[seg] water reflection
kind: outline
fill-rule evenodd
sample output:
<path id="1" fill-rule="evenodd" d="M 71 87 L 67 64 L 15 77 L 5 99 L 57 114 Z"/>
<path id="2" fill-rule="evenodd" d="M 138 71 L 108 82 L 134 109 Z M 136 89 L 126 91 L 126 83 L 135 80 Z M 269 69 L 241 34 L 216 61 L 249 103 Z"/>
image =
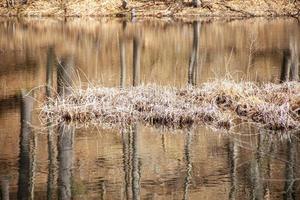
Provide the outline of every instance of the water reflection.
<path id="1" fill-rule="evenodd" d="M 283 52 L 282 68 L 281 73 L 281 80 L 282 82 L 287 81 L 292 81 L 290 80 L 298 81 L 299 79 L 299 53 L 297 43 L 295 38 L 293 37 L 292 37 L 289 42 L 289 49 L 285 49 Z"/>
<path id="2" fill-rule="evenodd" d="M 58 198 L 64 200 L 68 200 L 72 198 L 72 176 L 73 160 L 74 138 L 75 130 L 74 126 L 70 125 L 63 124 L 59 124 L 58 129 Z M 74 64 L 72 56 L 66 56 L 60 60 L 59 64 L 57 68 L 57 92 L 60 97 L 64 97 L 70 95 L 72 91 L 73 82 L 71 74 L 74 74 Z"/>
<path id="3" fill-rule="evenodd" d="M 138 126 L 136 125 L 132 127 L 129 130 L 122 132 L 122 142 L 123 158 L 124 180 L 124 188 L 125 186 L 124 195 L 124 199 L 140 199 L 140 181 L 141 173 L 140 168 L 141 162 L 139 158 L 139 147 L 138 140 L 139 142 Z"/>
<path id="4" fill-rule="evenodd" d="M 141 50 L 140 40 L 139 36 L 134 36 L 133 41 L 133 86 L 137 86 L 140 82 L 140 68 Z"/>
<path id="5" fill-rule="evenodd" d="M 186 178 L 185 176 L 183 199 L 185 200 L 189 199 L 189 188 L 191 183 L 192 175 L 192 168 L 191 153 L 192 137 L 192 133 L 193 132 L 189 131 L 186 133 L 185 144 L 184 151 L 186 166 Z"/>
<path id="6" fill-rule="evenodd" d="M 37 140 L 35 135 L 31 127 L 32 118 L 33 102 L 33 97 L 29 95 L 24 91 L 22 92 L 21 109 L 21 126 L 20 141 L 19 170 L 18 193 L 18 199 L 34 199 L 34 186 L 35 178 L 36 162 L 36 158 Z"/>
<path id="7" fill-rule="evenodd" d="M 287 160 L 285 170 L 285 174 L 286 178 L 284 188 L 285 192 L 283 196 L 283 199 L 297 199 L 296 196 L 296 185 L 297 181 L 295 180 L 296 176 L 295 173 L 295 169 L 298 167 L 296 157 L 297 159 L 297 141 L 293 140 L 288 140 L 287 143 Z M 298 47 L 295 42 L 295 38 L 291 38 L 290 43 L 289 41 L 290 46 L 289 50 L 285 51 L 283 55 L 284 55 L 283 59 L 282 68 L 281 81 L 299 81 L 299 54 Z"/>
<path id="8" fill-rule="evenodd" d="M 47 121 L 47 135 L 48 145 L 47 143 L 48 151 L 48 158 L 49 162 L 48 167 L 47 188 L 47 198 L 48 200 L 53 199 L 57 196 L 55 194 L 56 188 L 56 169 L 57 165 L 56 161 L 57 155 L 57 150 L 56 143 L 57 139 L 56 134 L 52 123 L 48 118 Z M 57 63 L 55 59 L 55 54 L 54 49 L 51 45 L 48 49 L 47 53 L 46 72 L 46 97 L 50 98 L 53 97 L 53 87 L 54 89 L 53 80 L 53 74 L 55 67 L 55 63 L 57 66 Z"/>
<path id="9" fill-rule="evenodd" d="M 140 199 L 140 170 L 139 151 L 139 147 L 138 140 L 139 142 L 138 131 L 138 126 L 134 126 L 131 132 L 132 134 L 131 138 L 132 138 L 131 144 L 132 146 L 132 199 L 136 200 L 139 199 Z"/>
<path id="10" fill-rule="evenodd" d="M 58 198 L 63 200 L 67 200 L 72 198 L 72 192 L 71 188 L 72 184 L 72 172 L 73 164 L 74 136 L 75 130 L 72 126 L 70 127 L 66 125 L 60 125 L 58 131 L 58 185 Z"/>
<path id="11" fill-rule="evenodd" d="M 296 191 L 297 191 L 296 187 L 296 183 L 297 183 L 295 179 L 296 177 L 295 170 L 297 167 L 296 161 L 297 155 L 297 149 L 296 145 L 297 145 L 295 141 L 288 141 L 287 144 L 287 160 L 285 172 L 286 176 L 286 179 L 284 188 L 285 192 L 283 198 L 288 200 L 297 199 L 296 196 Z"/>
<path id="12" fill-rule="evenodd" d="M 188 76 L 188 83 L 194 85 L 196 85 L 196 81 L 198 69 L 198 63 L 199 57 L 198 59 L 199 49 L 199 45 L 200 29 L 199 31 L 200 26 L 201 26 L 199 22 L 195 21 L 197 22 L 193 22 L 193 39 L 192 52 L 189 63 Z"/>
<path id="13" fill-rule="evenodd" d="M 125 85 L 126 71 L 126 51 L 125 47 L 124 40 L 123 38 L 119 38 L 120 57 L 120 86 L 122 89 Z"/>
<path id="14" fill-rule="evenodd" d="M 231 200 L 235 199 L 236 195 L 236 191 L 238 183 L 237 176 L 237 158 L 238 150 L 237 145 L 236 145 L 234 140 L 230 140 L 228 146 L 228 161 L 229 169 L 230 185 L 230 189 L 228 199 Z"/>
<path id="15" fill-rule="evenodd" d="M 0 55 L 2 59 L 0 65 L 0 123 L 2 128 L 0 134 L 0 145 L 5 147 L 0 153 L 0 170 L 2 199 L 53 199 L 186 199 L 297 199 L 299 192 L 298 182 L 299 178 L 298 145 L 297 134 L 279 139 L 269 137 L 270 133 L 260 132 L 251 128 L 240 128 L 235 136 L 217 133 L 203 127 L 196 127 L 190 130 L 178 131 L 161 130 L 136 124 L 129 129 L 121 130 L 106 130 L 96 127 L 75 129 L 72 124 L 60 124 L 56 126 L 48 120 L 46 129 L 34 129 L 40 125 L 35 109 L 45 97 L 66 96 L 72 92 L 72 87 L 78 87 L 78 75 L 73 76 L 78 69 L 80 79 L 103 85 L 117 87 L 136 86 L 149 83 L 180 86 L 189 84 L 195 85 L 216 77 L 224 77 L 227 72 L 235 79 L 246 77 L 252 80 L 277 82 L 291 80 L 299 81 L 299 25 L 291 19 L 235 21 L 226 22 L 222 21 L 210 22 L 205 21 L 185 22 L 141 21 L 136 19 L 135 23 L 124 20 L 77 20 L 59 21 L 51 19 L 30 20 L 0 19 Z M 35 101 L 29 94 L 29 88 L 45 86 L 45 95 L 34 95 Z M 27 92 L 19 94 L 22 89 Z"/>
<path id="16" fill-rule="evenodd" d="M 11 199 L 9 197 L 9 178 L 7 177 L 3 177 L 1 180 L 1 199 L 3 200 L 7 200 Z"/>
<path id="17" fill-rule="evenodd" d="M 134 124 L 129 130 L 124 130 L 121 132 L 122 136 L 123 163 L 124 173 L 124 181 L 125 185 L 124 198 L 127 199 L 133 199 L 135 200 L 140 199 L 140 166 L 141 164 L 139 158 L 139 141 L 138 124 Z M 132 86 L 136 86 L 140 84 L 140 57 L 141 53 L 140 40 L 140 36 L 136 34 L 133 38 L 133 62 L 132 66 L 133 72 L 133 76 Z M 125 50 L 123 45 L 121 42 L 120 47 L 120 52 L 121 64 L 120 83 L 121 87 L 125 86 L 124 80 L 125 76 L 125 61 L 122 59 L 125 59 Z M 131 192 L 129 191 L 131 187 Z"/>

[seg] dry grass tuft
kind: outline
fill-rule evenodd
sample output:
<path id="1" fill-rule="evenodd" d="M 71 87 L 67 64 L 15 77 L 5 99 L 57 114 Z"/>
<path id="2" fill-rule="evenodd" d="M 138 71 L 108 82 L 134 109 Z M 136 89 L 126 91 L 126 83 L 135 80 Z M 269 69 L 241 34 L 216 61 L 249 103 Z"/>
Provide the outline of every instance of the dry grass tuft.
<path id="1" fill-rule="evenodd" d="M 54 120 L 70 122 L 70 121 L 84 123 L 103 124 L 116 125 L 124 127 L 137 122 L 142 122 L 154 125 L 162 125 L 174 128 L 181 128 L 188 127 L 194 124 L 204 124 L 215 128 L 228 129 L 241 123 L 249 122 L 257 124 L 257 126 L 270 130 L 281 130 L 286 131 L 299 129 L 300 125 L 300 83 L 296 82 L 288 82 L 281 84 L 269 84 L 259 85 L 252 82 L 237 82 L 226 80 L 216 80 L 216 81 L 205 83 L 198 87 L 188 86 L 180 89 L 172 87 L 163 87 L 155 85 L 145 85 L 120 89 L 121 88 L 89 87 L 86 89 L 75 89 L 69 97 L 49 99 L 42 109 L 43 116 Z"/>

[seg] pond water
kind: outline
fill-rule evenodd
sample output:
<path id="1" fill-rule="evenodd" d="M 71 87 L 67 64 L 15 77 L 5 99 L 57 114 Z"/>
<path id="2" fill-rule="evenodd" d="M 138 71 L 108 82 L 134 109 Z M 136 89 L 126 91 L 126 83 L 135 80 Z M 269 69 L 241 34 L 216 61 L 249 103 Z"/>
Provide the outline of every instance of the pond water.
<path id="1" fill-rule="evenodd" d="M 172 130 L 135 124 L 128 130 L 106 129 L 96 126 L 53 125 L 40 120 L 39 110 L 46 96 L 53 96 L 65 80 L 73 87 L 84 87 L 88 84 L 116 87 L 122 87 L 152 83 L 160 85 L 184 86 L 188 84 L 197 85 L 216 78 L 229 78 L 237 80 L 248 80 L 260 82 L 276 82 L 299 79 L 300 24 L 294 19 L 249 19 L 245 20 L 201 19 L 195 21 L 164 19 L 72 19 L 55 19 L 51 18 L 31 19 L 0 18 L 0 173 L 2 198 L 23 199 L 211 199 L 300 199 L 299 133 L 288 134 L 284 133 L 272 134 L 248 125 L 236 128 L 236 135 L 199 126 L 186 130 Z"/>

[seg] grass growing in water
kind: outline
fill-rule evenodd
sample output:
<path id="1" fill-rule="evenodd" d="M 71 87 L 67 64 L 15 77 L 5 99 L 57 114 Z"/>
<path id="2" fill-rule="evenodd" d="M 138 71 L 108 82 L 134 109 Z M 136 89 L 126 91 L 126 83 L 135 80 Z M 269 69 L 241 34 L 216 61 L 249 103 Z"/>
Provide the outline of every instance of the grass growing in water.
<path id="1" fill-rule="evenodd" d="M 280 84 L 269 83 L 260 85 L 252 82 L 242 82 L 238 83 L 230 80 L 218 80 L 205 83 L 199 86 L 188 86 L 184 88 L 180 88 L 152 85 L 143 85 L 135 87 L 121 88 L 116 88 L 96 87 L 90 86 L 86 89 L 73 89 L 71 95 L 62 98 L 60 97 L 49 99 L 42 109 L 43 116 L 54 120 L 70 122 L 70 121 L 83 123 L 106 124 L 113 126 L 127 126 L 133 123 L 140 122 L 157 125 L 162 125 L 174 128 L 182 128 L 201 123 L 215 128 L 230 129 L 234 126 L 247 122 L 255 123 L 258 126 L 270 130 L 295 130 L 300 128 L 300 82 L 288 82 Z"/>

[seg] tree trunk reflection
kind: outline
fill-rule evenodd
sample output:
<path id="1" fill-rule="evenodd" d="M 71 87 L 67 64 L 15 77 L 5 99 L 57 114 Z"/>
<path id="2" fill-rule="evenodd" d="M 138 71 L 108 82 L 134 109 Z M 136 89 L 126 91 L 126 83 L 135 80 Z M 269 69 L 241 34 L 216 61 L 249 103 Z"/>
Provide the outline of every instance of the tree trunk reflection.
<path id="1" fill-rule="evenodd" d="M 71 125 L 63 124 L 59 124 L 58 131 L 58 168 L 59 166 L 58 175 L 58 198 L 64 200 L 68 200 L 72 198 L 72 178 L 73 156 L 74 140 L 75 128 Z M 73 84 L 73 81 L 71 77 L 73 70 L 74 63 L 73 61 L 73 57 L 69 56 L 70 57 L 63 58 L 58 67 L 57 78 L 58 94 L 61 98 L 71 94 L 71 88 Z"/>
<path id="2" fill-rule="evenodd" d="M 133 41 L 133 86 L 137 86 L 140 82 L 140 67 L 141 49 L 140 40 L 139 36 L 134 36 Z"/>
<path id="3" fill-rule="evenodd" d="M 7 177 L 3 177 L 1 181 L 1 200 L 7 200 L 11 199 L 9 197 L 9 178 Z"/>
<path id="4" fill-rule="evenodd" d="M 189 61 L 188 76 L 188 83 L 192 85 L 196 85 L 197 79 L 198 62 L 199 46 L 200 28 L 200 23 L 196 21 L 194 22 L 193 23 L 193 36 L 192 53 Z"/>
<path id="5" fill-rule="evenodd" d="M 47 135 L 48 145 L 47 143 L 48 151 L 48 158 L 49 162 L 48 167 L 47 188 L 47 199 L 49 200 L 55 198 L 55 192 L 54 192 L 56 185 L 55 186 L 56 176 L 55 178 L 57 152 L 56 141 L 56 135 L 53 129 L 51 121 L 47 118 Z M 52 46 L 48 48 L 47 56 L 46 73 L 46 97 L 50 98 L 52 97 L 53 83 L 53 69 L 55 61 L 55 54 L 54 49 Z"/>
<path id="6" fill-rule="evenodd" d="M 18 199 L 34 199 L 34 183 L 36 155 L 35 151 L 37 142 L 31 127 L 30 125 L 32 118 L 33 102 L 33 98 L 24 91 L 22 91 L 21 110 L 21 132 L 20 139 L 19 170 L 18 193 Z M 33 150 L 32 152 L 30 144 L 33 140 Z"/>
<path id="7" fill-rule="evenodd" d="M 189 188 L 191 183 L 192 175 L 192 168 L 191 153 L 192 149 L 191 148 L 193 137 L 193 135 L 191 131 L 189 130 L 186 134 L 185 142 L 184 153 L 186 164 L 186 175 L 184 183 L 184 188 L 183 199 L 185 200 L 189 199 Z"/>

